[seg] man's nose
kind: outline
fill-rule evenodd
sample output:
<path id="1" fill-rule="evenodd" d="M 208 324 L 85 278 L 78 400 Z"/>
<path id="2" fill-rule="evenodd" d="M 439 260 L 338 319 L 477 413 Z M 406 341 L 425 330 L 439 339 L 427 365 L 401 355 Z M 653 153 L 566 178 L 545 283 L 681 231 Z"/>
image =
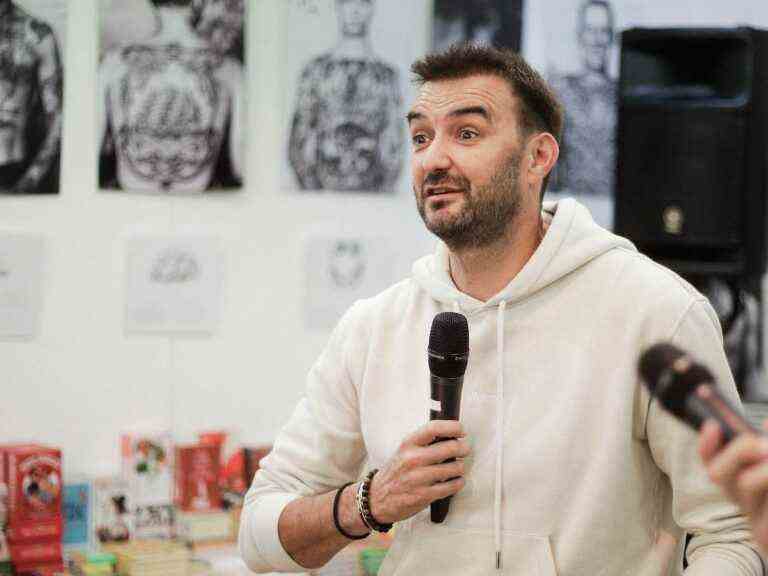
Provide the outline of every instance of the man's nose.
<path id="1" fill-rule="evenodd" d="M 447 171 L 451 166 L 451 158 L 445 145 L 440 138 L 436 138 L 429 144 L 422 157 L 422 168 L 426 174 L 434 172 Z"/>

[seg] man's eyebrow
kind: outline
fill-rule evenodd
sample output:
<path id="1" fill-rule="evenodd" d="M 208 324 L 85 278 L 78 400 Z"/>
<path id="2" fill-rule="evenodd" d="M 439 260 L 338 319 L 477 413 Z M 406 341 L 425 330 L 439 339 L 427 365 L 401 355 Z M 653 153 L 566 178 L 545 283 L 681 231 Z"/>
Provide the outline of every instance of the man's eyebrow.
<path id="1" fill-rule="evenodd" d="M 461 108 L 451 111 L 448 115 L 450 117 L 455 117 L 467 115 L 479 115 L 486 119 L 486 120 L 490 121 L 490 115 L 487 109 L 482 106 L 471 106 L 467 107 Z"/>
<path id="2" fill-rule="evenodd" d="M 485 107 L 477 105 L 478 106 L 469 106 L 451 111 L 448 115 L 450 117 L 458 117 L 466 115 L 478 115 L 489 121 L 491 120 L 489 111 Z M 425 118 L 425 115 L 419 112 L 410 111 L 405 117 L 409 124 L 415 120 L 420 120 Z"/>

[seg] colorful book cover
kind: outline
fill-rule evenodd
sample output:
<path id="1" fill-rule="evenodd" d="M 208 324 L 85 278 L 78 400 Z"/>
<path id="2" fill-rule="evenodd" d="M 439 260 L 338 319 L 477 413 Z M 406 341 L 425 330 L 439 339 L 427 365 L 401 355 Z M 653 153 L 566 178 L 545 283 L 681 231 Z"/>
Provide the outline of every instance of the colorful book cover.
<path id="1" fill-rule="evenodd" d="M 90 543 L 92 508 L 92 489 L 90 482 L 80 482 L 64 485 L 62 508 L 64 519 L 63 545 L 70 547 L 87 547 Z"/>

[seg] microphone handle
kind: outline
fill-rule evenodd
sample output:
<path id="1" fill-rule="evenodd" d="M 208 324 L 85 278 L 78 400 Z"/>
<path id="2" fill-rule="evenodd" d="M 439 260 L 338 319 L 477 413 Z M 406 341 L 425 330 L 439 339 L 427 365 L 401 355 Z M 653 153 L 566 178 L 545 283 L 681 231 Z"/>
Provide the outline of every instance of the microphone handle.
<path id="1" fill-rule="evenodd" d="M 458 420 L 460 415 L 460 406 L 463 381 L 463 375 L 456 378 L 442 377 L 431 374 L 430 380 L 431 386 L 430 420 Z M 432 523 L 442 523 L 448 515 L 451 495 L 435 501 L 430 504 L 430 515 Z M 453 462 L 456 458 L 450 458 L 443 463 Z M 445 439 L 433 442 L 444 441 Z"/>
<path id="2" fill-rule="evenodd" d="M 686 422 L 696 430 L 700 429 L 706 419 L 711 419 L 717 421 L 722 431 L 723 439 L 723 444 L 727 444 L 736 436 L 743 433 L 749 433 L 762 435 L 763 433 L 744 419 L 737 409 L 710 384 L 705 383 L 698 386 L 692 393 L 687 396 L 684 409 Z"/>

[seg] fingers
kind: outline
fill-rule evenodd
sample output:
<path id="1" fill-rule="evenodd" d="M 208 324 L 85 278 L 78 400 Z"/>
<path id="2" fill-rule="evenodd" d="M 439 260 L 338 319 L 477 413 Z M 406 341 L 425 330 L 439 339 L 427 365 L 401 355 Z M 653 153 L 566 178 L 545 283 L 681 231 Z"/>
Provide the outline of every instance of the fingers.
<path id="1" fill-rule="evenodd" d="M 454 479 L 458 477 L 463 477 L 465 473 L 465 464 L 462 460 L 453 461 L 426 467 L 413 472 L 416 476 L 415 480 L 421 485 L 429 485 Z"/>
<path id="2" fill-rule="evenodd" d="M 404 441 L 404 444 L 409 444 L 417 446 L 427 446 L 436 440 L 443 438 L 460 438 L 466 436 L 461 422 L 454 420 L 433 420 L 418 429 Z"/>
<path id="3" fill-rule="evenodd" d="M 768 458 L 768 439 L 752 434 L 743 434 L 738 436 L 719 452 L 712 456 L 709 462 L 708 471 L 711 479 L 716 483 L 721 485 L 728 490 L 734 490 L 736 478 L 745 468 Z"/>
<path id="4" fill-rule="evenodd" d="M 699 437 L 698 449 L 701 457 L 705 464 L 708 464 L 720 448 L 722 443 L 722 433 L 718 423 L 712 420 L 707 420 L 702 427 Z"/>
<path id="5" fill-rule="evenodd" d="M 768 491 L 768 461 L 745 469 L 738 477 L 736 483 L 736 487 L 740 492 L 757 494 Z"/>
<path id="6" fill-rule="evenodd" d="M 464 478 L 456 478 L 435 484 L 427 489 L 427 494 L 430 502 L 443 498 L 454 495 L 464 488 L 465 484 Z"/>

